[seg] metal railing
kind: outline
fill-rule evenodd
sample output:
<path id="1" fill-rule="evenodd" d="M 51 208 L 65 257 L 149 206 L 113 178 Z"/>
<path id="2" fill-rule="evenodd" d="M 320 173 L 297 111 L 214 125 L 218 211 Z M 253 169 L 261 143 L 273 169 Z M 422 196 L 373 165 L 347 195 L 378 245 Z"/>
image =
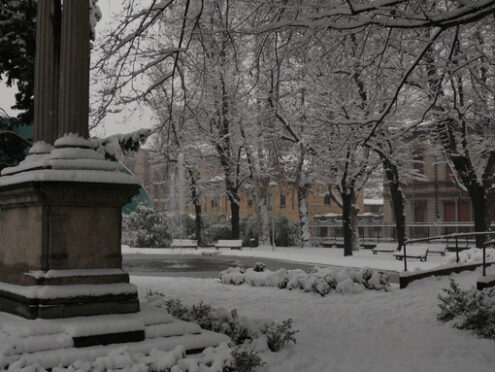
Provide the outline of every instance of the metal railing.
<path id="1" fill-rule="evenodd" d="M 495 231 L 488 231 L 486 232 L 457 233 L 445 235 L 441 235 L 433 237 L 420 238 L 418 239 L 406 240 L 403 246 L 404 271 L 407 271 L 407 245 L 422 242 L 428 242 L 436 240 L 441 241 L 447 241 L 450 239 L 455 239 L 456 255 L 456 262 L 458 263 L 460 259 L 459 256 L 459 239 L 480 236 L 480 235 L 495 236 Z M 490 245 L 495 243 L 495 239 L 486 241 L 483 247 L 483 276 L 486 276 L 486 246 Z"/>
<path id="2" fill-rule="evenodd" d="M 412 223 L 406 225 L 406 238 L 411 239 L 426 238 L 442 236 L 446 237 L 458 233 L 474 233 L 474 223 Z M 358 226 L 359 237 L 362 242 L 368 241 L 377 242 L 397 242 L 396 225 L 387 223 L 359 223 Z M 324 223 L 310 225 L 311 235 L 314 241 L 322 243 L 336 241 L 343 239 L 343 230 L 341 221 L 336 223 L 322 224 Z M 492 230 L 495 230 L 495 223 L 492 223 Z"/>

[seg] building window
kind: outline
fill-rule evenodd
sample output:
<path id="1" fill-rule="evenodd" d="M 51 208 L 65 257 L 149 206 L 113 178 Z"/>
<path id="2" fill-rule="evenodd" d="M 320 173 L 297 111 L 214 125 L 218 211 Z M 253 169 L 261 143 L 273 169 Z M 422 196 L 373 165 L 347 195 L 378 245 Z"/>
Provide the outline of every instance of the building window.
<path id="1" fill-rule="evenodd" d="M 418 170 L 420 174 L 424 174 L 424 154 L 421 152 L 415 152 L 413 156 L 413 165 L 414 169 Z"/>
<path id="2" fill-rule="evenodd" d="M 216 200 L 211 200 L 211 208 L 213 209 L 218 208 L 218 201 Z"/>
<path id="3" fill-rule="evenodd" d="M 286 195 L 284 193 L 280 193 L 280 207 L 282 208 L 286 207 Z"/>
<path id="4" fill-rule="evenodd" d="M 426 222 L 426 202 L 424 201 L 416 201 L 414 204 L 414 222 L 421 223 Z"/>
<path id="5" fill-rule="evenodd" d="M 325 194 L 324 197 L 324 204 L 326 205 L 330 205 L 331 203 L 331 199 L 330 194 Z"/>
<path id="6" fill-rule="evenodd" d="M 247 202 L 248 207 L 252 207 L 253 205 L 253 200 L 249 198 Z"/>
<path id="7" fill-rule="evenodd" d="M 328 227 L 326 226 L 321 226 L 319 229 L 319 237 L 328 237 Z"/>

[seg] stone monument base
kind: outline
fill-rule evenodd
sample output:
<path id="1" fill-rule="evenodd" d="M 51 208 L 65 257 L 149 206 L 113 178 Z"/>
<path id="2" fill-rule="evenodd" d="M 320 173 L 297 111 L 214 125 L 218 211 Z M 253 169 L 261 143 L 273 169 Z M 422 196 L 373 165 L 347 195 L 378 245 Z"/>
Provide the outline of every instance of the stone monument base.
<path id="1" fill-rule="evenodd" d="M 121 209 L 139 189 L 134 185 L 88 182 L 46 181 L 30 181 L 0 187 L 1 228 L 0 247 L 0 310 L 32 319 L 39 318 L 50 319 L 92 315 L 133 313 L 140 310 L 136 287 L 130 284 L 128 274 L 121 269 L 120 235 Z M 55 171 L 43 170 L 42 175 L 48 175 Z"/>

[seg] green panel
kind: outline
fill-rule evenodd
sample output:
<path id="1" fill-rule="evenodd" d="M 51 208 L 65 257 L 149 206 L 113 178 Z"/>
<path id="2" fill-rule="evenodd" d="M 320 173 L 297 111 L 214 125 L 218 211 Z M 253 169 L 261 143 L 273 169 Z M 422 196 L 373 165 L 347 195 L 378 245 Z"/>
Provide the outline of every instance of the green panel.
<path id="1" fill-rule="evenodd" d="M 135 211 L 138 206 L 140 205 L 151 208 L 153 207 L 153 203 L 147 191 L 141 186 L 140 190 L 138 195 L 134 196 L 131 202 L 126 205 L 121 209 L 124 214 L 129 214 Z M 131 175 L 133 175 L 131 171 L 127 167 L 123 166 L 122 172 Z"/>

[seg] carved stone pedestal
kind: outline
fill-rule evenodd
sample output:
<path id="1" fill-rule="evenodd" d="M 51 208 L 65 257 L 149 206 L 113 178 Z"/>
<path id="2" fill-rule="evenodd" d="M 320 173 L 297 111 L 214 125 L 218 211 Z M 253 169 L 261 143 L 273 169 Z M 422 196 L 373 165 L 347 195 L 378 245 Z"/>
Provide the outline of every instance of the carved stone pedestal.
<path id="1" fill-rule="evenodd" d="M 54 150 L 49 145 L 35 146 L 26 160 L 17 167 L 4 170 L 0 179 L 0 228 L 0 310 L 31 319 L 40 318 L 48 319 L 109 314 L 133 313 L 140 310 L 136 287 L 129 283 L 128 274 L 121 270 L 121 208 L 138 192 L 139 186 L 135 178 L 118 172 L 118 163 L 107 162 L 103 156 L 89 148 L 89 142 L 77 136 L 68 136 L 56 142 Z"/>
<path id="2" fill-rule="evenodd" d="M 1 228 L 0 249 L 0 309 L 29 318 L 57 318 L 100 314 L 137 312 L 139 308 L 135 287 L 128 284 L 128 274 L 121 270 L 120 235 L 121 209 L 137 191 L 137 186 L 109 184 L 57 182 L 29 182 L 0 187 Z"/>

